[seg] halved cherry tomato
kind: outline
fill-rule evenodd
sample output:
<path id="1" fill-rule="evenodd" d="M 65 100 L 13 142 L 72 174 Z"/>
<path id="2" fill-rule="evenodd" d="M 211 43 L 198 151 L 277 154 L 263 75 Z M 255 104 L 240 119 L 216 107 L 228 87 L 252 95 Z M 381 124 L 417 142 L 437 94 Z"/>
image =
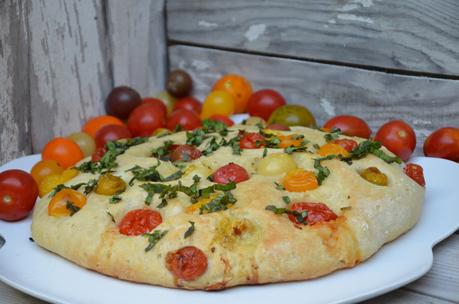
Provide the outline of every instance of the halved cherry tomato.
<path id="1" fill-rule="evenodd" d="M 347 139 L 336 139 L 329 142 L 330 143 L 339 145 L 342 147 L 347 151 L 350 152 L 358 146 L 358 144 L 355 140 Z"/>
<path id="2" fill-rule="evenodd" d="M 360 174 L 362 178 L 371 183 L 380 186 L 387 186 L 388 184 L 388 179 L 387 175 L 380 171 L 378 168 L 374 167 L 369 167 L 365 169 L 360 173 Z"/>
<path id="3" fill-rule="evenodd" d="M 174 106 L 173 111 L 175 111 L 181 109 L 191 111 L 197 114 L 198 115 L 200 115 L 202 107 L 202 103 L 200 101 L 193 97 L 189 96 L 190 97 L 185 97 L 178 100 L 177 101 Z"/>
<path id="4" fill-rule="evenodd" d="M 250 98 L 248 102 L 247 108 L 247 112 L 252 116 L 257 116 L 263 118 L 264 120 L 268 120 L 273 112 L 278 108 L 286 104 L 286 102 L 282 95 L 276 91 L 271 89 L 263 89 L 253 93 Z"/>
<path id="5" fill-rule="evenodd" d="M 210 120 L 223 122 L 225 125 L 229 127 L 234 125 L 234 123 L 228 116 L 217 114 L 210 116 L 209 118 Z"/>
<path id="6" fill-rule="evenodd" d="M 130 211 L 124 216 L 119 225 L 119 233 L 130 236 L 135 236 L 143 234 L 149 232 L 162 223 L 162 218 L 159 212 L 153 210 L 147 209 L 138 209 Z"/>
<path id="7" fill-rule="evenodd" d="M 151 136 L 156 129 L 165 127 L 166 123 L 166 118 L 164 115 L 163 111 L 159 106 L 147 103 L 139 106 L 133 110 L 129 116 L 128 121 L 128 127 L 133 136 Z"/>
<path id="8" fill-rule="evenodd" d="M 183 130 L 192 130 L 202 126 L 202 123 L 199 117 L 195 112 L 183 109 L 179 109 L 174 111 L 169 118 L 167 122 L 167 128 L 171 130 L 174 130 L 179 124 Z"/>
<path id="9" fill-rule="evenodd" d="M 74 168 L 67 168 L 69 169 L 65 169 L 62 173 L 58 174 L 52 174 L 47 176 L 43 178 L 39 185 L 39 194 L 41 198 L 51 191 L 57 186 L 66 182 L 73 178 L 79 174 L 78 170 Z"/>
<path id="10" fill-rule="evenodd" d="M 221 167 L 214 172 L 211 177 L 213 182 L 220 184 L 226 184 L 230 182 L 240 183 L 249 179 L 249 175 L 245 168 L 241 166 L 234 163 L 230 163 Z"/>
<path id="11" fill-rule="evenodd" d="M 332 143 L 327 143 L 320 147 L 320 149 L 316 152 L 320 155 L 326 157 L 324 156 L 335 155 L 341 155 L 345 157 L 349 156 L 349 152 L 344 148 L 341 145 Z"/>
<path id="12" fill-rule="evenodd" d="M 32 167 L 31 174 L 38 186 L 42 180 L 47 176 L 54 174 L 59 174 L 63 172 L 65 170 L 54 160 L 41 160 Z"/>
<path id="13" fill-rule="evenodd" d="M 126 126 L 112 125 L 107 125 L 102 128 L 97 132 L 95 140 L 97 148 L 104 147 L 107 142 L 109 141 L 113 141 L 121 139 L 130 138 L 132 137 L 132 135 L 128 128 Z"/>
<path id="14" fill-rule="evenodd" d="M 107 149 L 104 145 L 104 147 L 100 147 L 96 149 L 96 150 L 93 154 L 91 158 L 92 162 L 96 162 L 100 161 L 100 159 L 104 156 L 107 151 Z"/>
<path id="15" fill-rule="evenodd" d="M 340 129 L 343 134 L 350 136 L 356 136 L 365 138 L 369 138 L 371 134 L 371 130 L 366 122 L 362 119 L 358 117 L 350 115 L 339 115 L 334 117 L 329 120 L 324 124 L 324 128 L 331 130 L 336 129 Z"/>
<path id="16" fill-rule="evenodd" d="M 157 106 L 158 110 L 162 110 L 161 111 L 165 117 L 167 116 L 168 112 L 167 108 L 163 101 L 161 99 L 150 97 L 145 97 L 147 98 L 143 98 L 141 105 L 146 104 L 153 105 Z"/>
<path id="17" fill-rule="evenodd" d="M 121 120 L 114 116 L 106 115 L 101 115 L 103 116 L 98 116 L 91 119 L 86 122 L 81 130 L 88 134 L 92 137 L 95 138 L 97 131 L 101 129 L 103 127 L 107 125 L 115 124 L 116 125 L 124 125 L 124 124 Z"/>
<path id="18" fill-rule="evenodd" d="M 228 92 L 224 91 L 212 91 L 206 98 L 202 106 L 201 119 L 205 119 L 215 114 L 217 114 L 229 116 L 233 114 L 235 110 L 235 103 L 232 96 Z"/>
<path id="19" fill-rule="evenodd" d="M 261 134 L 257 133 L 245 133 L 242 137 L 240 141 L 240 148 L 243 149 L 257 149 L 262 147 L 265 146 L 265 139 Z"/>
<path id="20" fill-rule="evenodd" d="M 457 162 L 459 161 L 459 129 L 451 127 L 445 127 L 437 130 L 428 136 L 424 143 L 423 149 L 426 156 L 433 157 L 437 157 L 451 160 Z"/>
<path id="21" fill-rule="evenodd" d="M 201 276 L 206 272 L 207 268 L 207 257 L 201 250 L 194 246 L 187 246 L 178 250 L 168 253 L 166 257 L 166 265 L 167 269 L 171 272 L 177 277 L 183 280 L 190 281 L 194 280 Z"/>
<path id="22" fill-rule="evenodd" d="M 228 92 L 233 98 L 235 105 L 235 113 L 240 113 L 244 112 L 247 106 L 249 99 L 252 94 L 252 87 L 249 81 L 245 78 L 239 75 L 231 74 L 227 74 L 220 78 L 213 86 L 212 91 L 216 91 L 219 90 Z"/>
<path id="23" fill-rule="evenodd" d="M 66 188 L 60 191 L 53 197 L 49 203 L 48 208 L 48 215 L 53 216 L 71 216 L 75 213 L 79 211 L 86 204 L 87 200 L 85 195 L 75 190 Z"/>
<path id="24" fill-rule="evenodd" d="M 126 184 L 123 179 L 110 173 L 103 173 L 99 178 L 95 191 L 97 194 L 106 195 L 113 195 L 120 192 L 124 191 L 126 188 Z"/>
<path id="25" fill-rule="evenodd" d="M 270 125 L 266 126 L 266 129 L 275 130 L 286 131 L 290 131 L 290 127 L 287 126 L 283 124 L 278 123 L 274 123 L 272 124 L 268 124 Z"/>
<path id="26" fill-rule="evenodd" d="M 293 135 L 279 135 L 278 138 L 280 141 L 279 146 L 280 148 L 295 147 L 301 146 L 304 140 L 303 138 L 298 138 L 296 135 L 296 137 Z"/>
<path id="27" fill-rule="evenodd" d="M 26 217 L 33 208 L 38 195 L 38 187 L 33 177 L 27 172 L 20 170 L 12 170 L 8 170 L 0 173 L 0 220 L 15 221 Z"/>
<path id="28" fill-rule="evenodd" d="M 78 145 L 73 141 L 67 138 L 59 137 L 48 142 L 44 148 L 42 154 L 42 159 L 47 160 L 53 160 L 57 161 L 60 166 L 64 168 L 67 168 L 73 165 L 79 161 L 84 157 L 83 153 Z"/>
<path id="29" fill-rule="evenodd" d="M 408 124 L 401 120 L 394 120 L 384 124 L 384 125 L 379 128 L 374 139 L 379 142 L 389 150 L 393 153 L 398 156 L 405 161 L 409 159 L 415 148 L 416 144 L 416 136 L 414 130 Z"/>
<path id="30" fill-rule="evenodd" d="M 420 186 L 425 187 L 425 180 L 423 172 L 423 168 L 417 164 L 409 163 L 409 165 L 408 163 L 404 169 L 404 170 L 407 176 L 408 176 L 420 185 Z"/>
<path id="31" fill-rule="evenodd" d="M 286 190 L 290 192 L 303 192 L 316 189 L 319 185 L 316 177 L 314 172 L 299 168 L 291 171 L 287 173 L 283 180 L 283 185 Z"/>
<path id="32" fill-rule="evenodd" d="M 179 145 L 171 151 L 171 156 L 170 156 L 172 161 L 189 161 L 197 159 L 202 155 L 201 151 L 194 146 L 192 145 L 182 144 L 184 145 Z"/>
<path id="33" fill-rule="evenodd" d="M 308 213 L 306 219 L 307 224 L 311 225 L 322 222 L 326 222 L 331 221 L 337 219 L 337 215 L 326 205 L 322 203 L 296 202 L 298 203 L 293 203 L 290 207 L 291 210 L 300 212 L 307 211 Z M 294 215 L 287 215 L 291 221 L 296 224 L 300 225 L 301 223 L 296 219 Z"/>

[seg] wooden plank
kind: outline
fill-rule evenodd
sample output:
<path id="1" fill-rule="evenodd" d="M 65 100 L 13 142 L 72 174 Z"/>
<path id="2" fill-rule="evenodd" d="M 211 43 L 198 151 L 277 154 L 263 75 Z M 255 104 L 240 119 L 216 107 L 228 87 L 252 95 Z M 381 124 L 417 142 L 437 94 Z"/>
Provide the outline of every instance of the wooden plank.
<path id="1" fill-rule="evenodd" d="M 26 16 L 28 1 L 20 1 L 8 0 L 6 1 L 0 1 L 0 165 L 8 161 L 31 152 L 30 113 L 28 83 L 28 40 Z"/>
<path id="2" fill-rule="evenodd" d="M 239 73 L 247 77 L 253 84 L 255 90 L 263 88 L 273 88 L 282 93 L 290 104 L 304 104 L 313 112 L 320 125 L 332 116 L 340 114 L 353 114 L 365 119 L 374 131 L 385 122 L 392 119 L 404 119 L 414 127 L 417 134 L 418 146 L 418 154 L 420 154 L 424 138 L 434 129 L 449 125 L 459 127 L 457 116 L 459 112 L 459 81 L 397 75 L 351 68 L 286 59 L 282 59 L 195 47 L 175 45 L 169 48 L 171 68 L 183 68 L 190 72 L 194 80 L 196 96 L 203 98 L 208 92 L 216 79 L 226 73 Z"/>
<path id="3" fill-rule="evenodd" d="M 193 0 L 186 1 L 170 0 L 167 6 L 168 35 L 172 41 L 242 50 L 323 61 L 334 61 L 342 63 L 454 75 L 459 76 L 459 55 L 457 51 L 459 35 L 459 2 L 454 0 L 435 1 L 425 0 L 388 1 L 368 0 L 328 1 L 324 0 L 310 1 L 287 0 L 283 1 L 270 1 L 260 0 L 252 1 L 236 0 L 232 1 L 220 0 L 209 1 Z"/>
<path id="4" fill-rule="evenodd" d="M 405 288 L 407 289 L 421 293 L 430 295 L 454 302 L 455 303 L 459 303 L 459 235 L 454 234 L 446 240 L 437 245 L 434 249 L 434 263 L 432 269 L 423 277 Z"/>
<path id="5" fill-rule="evenodd" d="M 114 0 L 112 1 L 107 1 L 110 39 L 113 61 L 113 71 L 114 85 L 128 85 L 136 89 L 142 96 L 155 95 L 160 91 L 164 90 L 164 86 L 167 67 L 164 10 L 164 0 L 157 1 L 143 0 L 136 1 Z"/>
<path id="6" fill-rule="evenodd" d="M 410 291 L 408 291 L 401 289 L 399 289 L 394 291 L 375 298 L 360 303 L 365 304 L 384 304 L 388 303 L 393 304 L 434 304 L 432 303 L 439 304 L 450 304 L 454 303 L 426 295 L 424 295 Z"/>
<path id="7" fill-rule="evenodd" d="M 107 32 L 104 22 L 102 1 L 71 1 L 59 0 L 47 1 L 29 1 L 30 10 L 28 16 L 30 40 L 30 90 L 33 134 L 32 138 L 34 151 L 38 153 L 53 136 L 66 135 L 80 129 L 83 122 L 90 117 L 104 112 L 104 100 L 111 87 L 107 50 Z"/>

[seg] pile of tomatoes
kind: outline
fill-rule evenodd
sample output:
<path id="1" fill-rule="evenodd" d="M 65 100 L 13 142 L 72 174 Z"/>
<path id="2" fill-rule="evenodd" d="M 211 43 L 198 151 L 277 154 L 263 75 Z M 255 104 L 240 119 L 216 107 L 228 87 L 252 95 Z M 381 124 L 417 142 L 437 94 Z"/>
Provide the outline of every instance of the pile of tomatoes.
<path id="1" fill-rule="evenodd" d="M 149 136 L 172 132 L 178 130 L 191 130 L 202 127 L 202 119 L 218 120 L 229 126 L 234 124 L 230 117 L 234 114 L 247 113 L 251 116 L 246 124 L 255 124 L 272 129 L 289 130 L 289 126 L 303 126 L 317 128 L 316 121 L 311 112 L 304 106 L 287 104 L 285 98 L 274 89 L 262 89 L 254 92 L 250 81 L 240 75 L 228 74 L 218 79 L 203 102 L 192 96 L 193 82 L 191 77 L 186 71 L 178 69 L 169 73 L 165 90 L 155 97 L 141 97 L 138 92 L 128 86 L 120 86 L 113 89 L 106 98 L 105 106 L 107 115 L 97 116 L 87 121 L 80 132 L 76 132 L 64 137 L 57 137 L 48 142 L 42 152 L 42 160 L 35 165 L 30 174 L 20 170 L 9 170 L 0 174 L 0 219 L 11 221 L 25 218 L 32 208 L 38 195 L 42 197 L 58 185 L 64 183 L 77 175 L 79 171 L 72 167 L 85 157 L 91 156 L 93 161 L 98 161 L 106 152 L 105 144 L 109 141 L 142 136 Z M 374 139 L 381 142 L 387 148 L 405 161 L 410 157 L 416 147 L 416 136 L 412 128 L 405 121 L 395 120 L 386 123 L 376 132 Z M 424 144 L 424 152 L 426 156 L 440 157 L 459 162 L 459 128 L 442 128 L 429 135 Z M 373 133 L 364 120 L 352 115 L 342 115 L 331 118 L 321 128 L 328 132 L 338 128 L 346 135 L 370 138 Z M 247 139 L 247 145 L 257 140 Z"/>

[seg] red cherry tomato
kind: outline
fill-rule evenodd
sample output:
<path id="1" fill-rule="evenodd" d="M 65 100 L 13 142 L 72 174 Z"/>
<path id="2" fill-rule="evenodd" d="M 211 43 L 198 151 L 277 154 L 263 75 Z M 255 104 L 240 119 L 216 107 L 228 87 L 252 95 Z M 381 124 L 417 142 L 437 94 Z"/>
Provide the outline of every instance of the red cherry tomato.
<path id="1" fill-rule="evenodd" d="M 178 100 L 177 101 L 174 106 L 173 111 L 177 110 L 182 109 L 194 112 L 198 115 L 201 113 L 202 105 L 202 103 L 198 100 L 192 97 L 186 97 Z"/>
<path id="2" fill-rule="evenodd" d="M 184 145 L 179 145 L 175 148 L 173 150 L 171 153 L 171 157 L 170 155 L 172 161 L 189 161 L 197 159 L 202 156 L 201 155 L 201 151 L 194 146 L 192 145 L 182 144 Z"/>
<path id="3" fill-rule="evenodd" d="M 131 132 L 129 130 L 126 126 L 112 125 L 107 125 L 102 128 L 97 132 L 95 140 L 96 144 L 97 147 L 101 147 L 105 146 L 105 143 L 109 141 L 113 141 L 126 138 L 131 138 L 132 136 Z"/>
<path id="4" fill-rule="evenodd" d="M 135 236 L 143 234 L 149 232 L 162 223 L 162 218 L 159 212 L 153 210 L 147 209 L 138 209 L 130 211 L 124 216 L 119 225 L 119 233 L 130 236 Z"/>
<path id="5" fill-rule="evenodd" d="M 174 111 L 169 118 L 167 122 L 167 128 L 171 130 L 173 130 L 179 125 L 185 130 L 192 130 L 202 126 L 201 120 L 200 119 L 198 115 L 192 111 L 181 109 Z"/>
<path id="6" fill-rule="evenodd" d="M 242 137 L 240 141 L 240 148 L 243 149 L 255 149 L 263 147 L 265 144 L 265 139 L 261 134 L 257 133 L 245 133 Z"/>
<path id="7" fill-rule="evenodd" d="M 96 151 L 93 153 L 91 158 L 92 162 L 96 162 L 100 161 L 100 159 L 104 156 L 107 151 L 106 147 L 104 146 L 102 147 L 96 148 Z"/>
<path id="8" fill-rule="evenodd" d="M 289 131 L 291 130 L 290 127 L 283 124 L 277 123 L 272 123 L 274 124 L 269 124 L 266 128 L 266 129 L 275 130 L 285 131 Z"/>
<path id="9" fill-rule="evenodd" d="M 141 136 L 151 136 L 156 129 L 160 128 L 164 128 L 166 124 L 166 119 L 164 115 L 163 111 L 159 106 L 150 104 L 143 104 L 134 109 L 129 116 L 128 123 L 128 128 L 134 137 Z"/>
<path id="10" fill-rule="evenodd" d="M 165 118 L 167 115 L 167 108 L 165 104 L 160 99 L 151 97 L 145 97 L 147 98 L 143 98 L 141 105 L 145 104 L 154 105 L 158 107 L 162 112 Z"/>
<path id="11" fill-rule="evenodd" d="M 64 168 L 67 168 L 73 165 L 82 159 L 83 159 L 84 155 L 80 148 L 75 142 L 70 139 L 66 138 L 59 137 L 55 138 L 47 143 L 42 152 L 42 160 L 53 160 L 57 161 L 60 166 Z"/>
<path id="12" fill-rule="evenodd" d="M 356 141 L 349 139 L 336 139 L 329 142 L 335 144 L 336 144 L 341 146 L 343 148 L 349 152 L 350 152 L 358 146 L 358 144 Z"/>
<path id="13" fill-rule="evenodd" d="M 407 176 L 408 176 L 420 185 L 420 186 L 425 187 L 425 181 L 422 167 L 416 164 L 408 163 L 404 169 L 404 170 Z"/>
<path id="14" fill-rule="evenodd" d="M 459 161 L 459 129 L 451 127 L 445 127 L 437 130 L 427 137 L 424 143 L 424 155 L 431 157 L 437 157 L 451 160 L 457 162 Z"/>
<path id="15" fill-rule="evenodd" d="M 245 168 L 241 166 L 234 163 L 230 163 L 226 165 L 219 168 L 215 172 L 212 176 L 212 181 L 219 184 L 226 184 L 232 182 L 239 183 L 245 181 L 249 179 L 249 175 Z"/>
<path id="16" fill-rule="evenodd" d="M 393 120 L 383 125 L 376 133 L 375 140 L 378 141 L 389 150 L 398 156 L 405 161 L 409 159 L 415 148 L 416 144 L 416 136 L 413 129 L 409 125 L 403 121 L 399 120 Z"/>
<path id="17" fill-rule="evenodd" d="M 209 117 L 210 120 L 223 122 L 225 125 L 229 127 L 234 125 L 234 123 L 228 116 L 217 114 L 215 114 Z"/>
<path id="18" fill-rule="evenodd" d="M 282 95 L 276 91 L 271 89 L 262 89 L 252 94 L 248 102 L 247 108 L 247 112 L 252 116 L 257 116 L 262 118 L 267 121 L 274 110 L 278 109 L 277 108 L 286 104 L 286 102 Z"/>
<path id="19" fill-rule="evenodd" d="M 336 219 L 337 215 L 323 203 L 298 202 L 299 203 L 293 203 L 290 207 L 291 210 L 300 212 L 304 211 L 308 212 L 306 219 L 307 224 L 311 225 L 325 221 L 331 221 Z M 294 215 L 287 215 L 291 221 L 296 224 L 300 225 L 301 223 L 296 219 Z"/>
<path id="20" fill-rule="evenodd" d="M 336 129 L 340 129 L 343 134 L 350 136 L 356 136 L 364 138 L 369 138 L 371 134 L 371 130 L 366 122 L 360 118 L 355 116 L 349 115 L 339 115 L 334 117 L 329 120 L 324 124 L 324 128 L 330 129 L 331 130 Z"/>
<path id="21" fill-rule="evenodd" d="M 108 115 L 101 115 L 103 116 L 98 116 L 90 119 L 85 123 L 82 129 L 85 133 L 89 134 L 92 138 L 95 138 L 97 131 L 101 129 L 103 127 L 111 124 L 124 125 L 124 124 L 121 120 L 116 117 Z"/>
<path id="22" fill-rule="evenodd" d="M 204 274 L 207 269 L 207 257 L 201 250 L 196 247 L 192 246 L 187 246 L 175 251 L 169 252 L 166 257 L 166 265 L 167 269 L 171 272 L 177 277 L 184 280 L 189 281 L 195 280 L 199 277 Z"/>
<path id="23" fill-rule="evenodd" d="M 0 219 L 8 221 L 16 221 L 25 218 L 33 208 L 38 195 L 38 188 L 36 182 L 30 174 L 21 170 L 8 170 L 0 173 Z"/>

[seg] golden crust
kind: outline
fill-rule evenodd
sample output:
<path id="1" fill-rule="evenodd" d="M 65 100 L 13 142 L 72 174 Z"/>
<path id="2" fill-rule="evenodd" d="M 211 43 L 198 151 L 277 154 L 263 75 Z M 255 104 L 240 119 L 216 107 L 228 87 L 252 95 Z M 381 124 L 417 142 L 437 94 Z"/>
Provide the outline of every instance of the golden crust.
<path id="1" fill-rule="evenodd" d="M 399 165 L 386 163 L 377 157 L 370 155 L 349 165 L 338 160 L 331 160 L 322 162 L 332 171 L 330 175 L 318 189 L 300 193 L 288 193 L 292 201 L 323 202 L 338 215 L 338 220 L 300 227 L 293 225 L 288 218 L 265 210 L 266 205 L 272 204 L 283 208 L 282 196 L 288 192 L 274 189 L 273 182 L 280 181 L 282 177 L 267 177 L 254 174 L 256 163 L 262 157 L 263 149 L 244 151 L 241 156 L 233 155 L 230 148 L 222 147 L 215 153 L 192 161 L 181 180 L 184 185 L 191 185 L 193 175 L 199 175 L 202 179 L 200 187 L 210 185 L 207 176 L 222 165 L 233 162 L 245 167 L 251 176 L 249 180 L 238 184 L 232 192 L 237 199 L 237 203 L 225 211 L 203 214 L 184 212 L 190 201 L 184 194 L 170 200 L 167 208 L 157 209 L 157 197 L 149 208 L 155 209 L 161 213 L 164 221 L 156 229 L 169 231 L 150 252 L 143 251 L 148 244 L 146 237 L 139 236 L 125 236 L 118 232 L 117 224 L 129 210 L 143 208 L 146 194 L 136 183 L 122 194 L 122 201 L 117 204 L 109 204 L 107 196 L 91 193 L 85 206 L 72 217 L 53 217 L 48 215 L 47 208 L 50 198 L 46 197 L 36 204 L 33 217 L 32 234 L 37 244 L 84 267 L 122 279 L 158 285 L 191 289 L 220 289 L 238 285 L 300 280 L 318 277 L 342 268 L 351 267 L 369 258 L 384 244 L 393 240 L 413 227 L 419 218 L 424 200 L 424 189 L 405 175 Z M 166 268 L 165 259 L 167 253 L 188 245 L 196 246 L 204 252 L 208 259 L 207 271 L 195 281 L 185 281 L 177 278 Z M 144 167 L 156 164 L 157 160 L 150 156 L 152 149 L 162 145 L 166 139 L 183 144 L 186 139 L 183 131 L 166 137 L 150 139 L 147 143 L 132 147 L 117 158 L 118 165 L 115 174 L 127 181 L 133 176 L 126 170 L 137 164 Z M 358 172 L 370 166 L 376 166 L 389 177 L 389 185 L 385 187 L 374 185 L 361 178 Z M 303 134 L 309 140 L 320 145 L 324 143 L 323 132 L 295 126 L 290 133 Z M 317 155 L 305 153 L 294 153 L 298 166 L 313 170 L 313 160 Z M 96 177 L 88 173 L 82 173 L 66 184 L 75 184 Z M 182 237 L 189 226 L 189 221 L 195 222 L 196 230 L 189 238 Z M 159 167 L 165 175 L 174 168 L 165 162 Z M 233 232 L 235 226 L 245 228 L 237 236 Z M 233 129 L 244 128 L 253 131 L 257 128 L 238 126 Z M 268 153 L 279 152 L 269 148 Z M 107 212 L 114 216 L 114 223 Z"/>

